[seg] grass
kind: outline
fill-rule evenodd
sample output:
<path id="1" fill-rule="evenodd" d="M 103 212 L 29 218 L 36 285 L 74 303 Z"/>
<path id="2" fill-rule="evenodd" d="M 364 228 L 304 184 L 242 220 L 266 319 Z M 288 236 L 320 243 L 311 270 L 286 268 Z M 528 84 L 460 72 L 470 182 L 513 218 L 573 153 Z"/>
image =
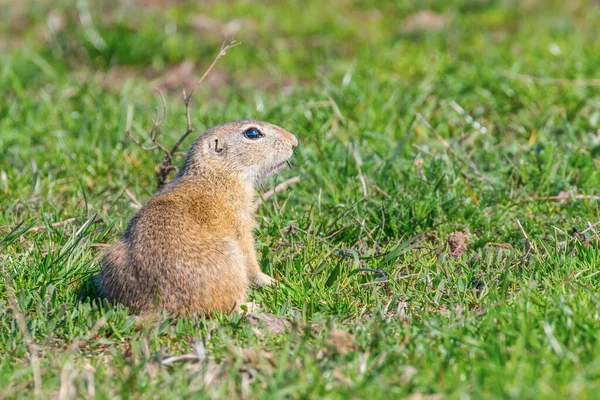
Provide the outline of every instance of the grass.
<path id="1" fill-rule="evenodd" d="M 599 8 L 595 2 L 481 0 L 477 1 L 310 1 L 177 3 L 95 2 L 80 1 L 13 3 L 0 18 L 0 242 L 0 398 L 30 398 L 36 394 L 35 375 L 40 374 L 40 397 L 129 398 L 241 398 L 597 398 L 600 388 L 600 247 L 595 222 L 599 220 L 600 159 Z M 142 202 L 152 196 L 158 154 L 144 152 L 124 137 L 126 128 L 146 140 L 157 99 L 152 88 L 163 87 L 170 108 L 160 138 L 173 144 L 185 130 L 185 110 L 179 93 L 211 62 L 225 33 L 232 32 L 244 44 L 230 51 L 193 99 L 192 120 L 197 132 L 218 123 L 247 116 L 270 121 L 297 134 L 300 144 L 292 168 L 266 184 L 264 190 L 295 175 L 302 180 L 266 202 L 260 210 L 257 240 L 264 270 L 286 284 L 250 293 L 269 312 L 290 320 L 291 328 L 278 334 L 233 315 L 174 319 L 166 315 L 141 323 L 120 306 L 105 304 L 93 285 L 103 244 L 113 243 L 135 211 L 125 189 Z M 468 251 L 454 257 L 446 244 L 451 232 L 469 233 Z M 408 21 L 424 9 L 443 19 L 439 29 L 426 22 L 407 30 Z M 191 73 L 180 66 L 188 59 L 194 62 Z"/>

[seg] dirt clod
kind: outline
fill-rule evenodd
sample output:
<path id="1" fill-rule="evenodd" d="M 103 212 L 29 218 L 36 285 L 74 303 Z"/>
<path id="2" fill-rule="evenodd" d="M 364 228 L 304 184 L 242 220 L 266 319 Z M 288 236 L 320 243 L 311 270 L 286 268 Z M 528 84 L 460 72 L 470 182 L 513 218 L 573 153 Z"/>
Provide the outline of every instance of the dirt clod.
<path id="1" fill-rule="evenodd" d="M 463 254 L 467 251 L 467 243 L 471 238 L 470 234 L 461 231 L 457 231 L 450 234 L 448 238 L 449 255 L 453 257 L 458 257 Z"/>
<path id="2" fill-rule="evenodd" d="M 284 318 L 273 314 L 267 313 L 252 313 L 246 315 L 246 319 L 253 327 L 259 331 L 266 330 L 272 334 L 276 334 L 284 332 L 290 328 L 290 323 Z"/>

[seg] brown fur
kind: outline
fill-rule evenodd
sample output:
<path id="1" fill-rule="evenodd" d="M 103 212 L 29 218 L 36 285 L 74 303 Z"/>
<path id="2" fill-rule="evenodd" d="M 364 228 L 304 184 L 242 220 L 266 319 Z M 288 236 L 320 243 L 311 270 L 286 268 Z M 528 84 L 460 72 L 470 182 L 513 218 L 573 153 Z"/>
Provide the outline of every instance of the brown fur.
<path id="1" fill-rule="evenodd" d="M 260 180 L 276 171 L 291 155 L 298 142 L 295 136 L 277 126 L 254 120 L 241 120 L 214 127 L 200 136 L 192 146 L 182 169 L 173 181 L 151 198 L 131 220 L 120 241 L 110 247 L 103 256 L 100 277 L 101 290 L 109 300 L 127 305 L 134 314 L 164 309 L 177 314 L 227 312 L 239 307 L 244 301 L 249 283 L 270 284 L 272 279 L 261 271 L 256 255 L 253 234 L 255 226 L 255 186 Z M 256 140 L 244 138 L 244 132 L 251 127 L 257 128 L 265 136 Z"/>

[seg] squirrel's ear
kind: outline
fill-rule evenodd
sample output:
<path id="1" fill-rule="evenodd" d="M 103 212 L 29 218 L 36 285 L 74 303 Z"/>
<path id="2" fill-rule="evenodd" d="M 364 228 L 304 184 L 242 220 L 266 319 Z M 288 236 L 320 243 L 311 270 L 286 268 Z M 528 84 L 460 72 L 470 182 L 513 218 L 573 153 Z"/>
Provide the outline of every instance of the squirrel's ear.
<path id="1" fill-rule="evenodd" d="M 226 154 L 227 146 L 223 141 L 217 138 L 207 141 L 206 145 L 206 150 L 210 153 L 212 153 L 219 156 L 223 156 Z"/>

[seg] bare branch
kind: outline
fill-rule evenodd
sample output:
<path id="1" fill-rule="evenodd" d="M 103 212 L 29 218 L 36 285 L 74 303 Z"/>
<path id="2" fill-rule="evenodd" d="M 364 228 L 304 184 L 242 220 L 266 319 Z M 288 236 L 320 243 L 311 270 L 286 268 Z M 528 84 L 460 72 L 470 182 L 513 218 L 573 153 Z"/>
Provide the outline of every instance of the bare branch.
<path id="1" fill-rule="evenodd" d="M 182 142 L 194 131 L 191 120 L 190 111 L 190 102 L 195 89 L 199 87 L 215 66 L 219 59 L 225 56 L 229 49 L 239 46 L 241 43 L 237 42 L 233 39 L 223 42 L 219 52 L 210 65 L 196 84 L 196 87 L 192 89 L 188 96 L 184 88 L 183 95 L 185 108 L 186 112 L 187 130 L 171 149 L 171 155 L 175 154 Z"/>
<path id="2" fill-rule="evenodd" d="M 128 129 L 126 132 L 127 137 L 130 139 L 143 150 L 146 151 L 152 151 L 159 148 L 157 146 L 147 147 L 143 146 L 143 144 L 137 140 L 135 138 Z"/>
<path id="3" fill-rule="evenodd" d="M 215 66 L 218 60 L 226 55 L 227 51 L 241 44 L 232 39 L 223 42 L 218 53 L 201 77 L 197 82 L 195 87 L 188 94 L 184 88 L 183 93 L 183 98 L 185 109 L 187 128 L 185 132 L 170 150 L 158 140 L 160 126 L 166 120 L 167 114 L 167 104 L 163 93 L 157 89 L 157 92 L 161 99 L 163 112 L 161 118 L 159 115 L 159 110 L 157 106 L 156 111 L 156 115 L 149 133 L 150 138 L 154 145 L 150 147 L 143 146 L 142 143 L 134 138 L 130 131 L 125 132 L 129 138 L 144 151 L 149 151 L 160 150 L 164 155 L 162 162 L 156 168 L 157 190 L 159 190 L 167 181 L 171 172 L 178 170 L 173 164 L 174 157 L 185 153 L 177 151 L 183 142 L 194 130 L 192 123 L 190 112 L 190 106 L 194 89 L 200 86 L 205 79 Z"/>
<path id="4" fill-rule="evenodd" d="M 183 92 L 183 96 L 184 102 L 186 109 L 187 130 L 188 131 L 193 131 L 193 130 L 190 113 L 189 112 L 189 106 L 191 98 L 186 95 L 186 91 L 184 87 Z"/>
<path id="5" fill-rule="evenodd" d="M 167 112 L 167 106 L 165 98 L 162 92 L 158 89 L 155 90 L 161 99 L 163 107 L 163 113 L 162 118 L 159 118 L 158 113 L 158 106 L 156 109 L 156 116 L 153 122 L 153 126 L 150 132 L 150 138 L 155 145 L 166 155 L 164 156 L 172 159 L 172 156 L 168 149 L 161 144 L 158 140 L 159 127 L 163 123 L 166 118 Z"/>
<path id="6" fill-rule="evenodd" d="M 181 144 L 194 130 L 191 120 L 190 110 L 191 92 L 189 96 L 186 95 L 186 89 L 183 90 L 183 95 L 187 125 L 187 130 L 180 138 L 173 147 L 170 154 L 175 155 L 178 149 Z"/>

